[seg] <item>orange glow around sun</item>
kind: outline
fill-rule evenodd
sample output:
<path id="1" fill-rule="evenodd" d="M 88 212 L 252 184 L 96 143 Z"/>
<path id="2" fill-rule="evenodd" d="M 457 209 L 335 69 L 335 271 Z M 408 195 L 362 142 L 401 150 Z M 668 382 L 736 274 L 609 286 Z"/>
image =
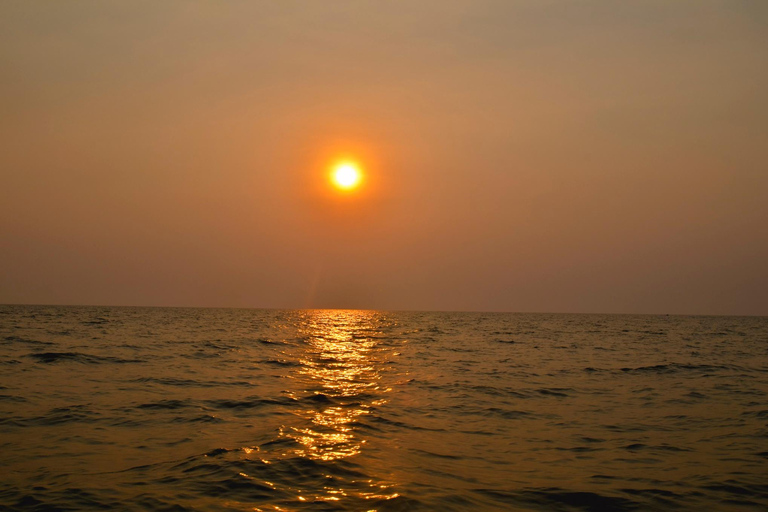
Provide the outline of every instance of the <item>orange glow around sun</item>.
<path id="1" fill-rule="evenodd" d="M 358 165 L 352 162 L 343 162 L 334 166 L 330 176 L 333 186 L 340 190 L 347 191 L 351 191 L 359 186 L 363 177 Z"/>

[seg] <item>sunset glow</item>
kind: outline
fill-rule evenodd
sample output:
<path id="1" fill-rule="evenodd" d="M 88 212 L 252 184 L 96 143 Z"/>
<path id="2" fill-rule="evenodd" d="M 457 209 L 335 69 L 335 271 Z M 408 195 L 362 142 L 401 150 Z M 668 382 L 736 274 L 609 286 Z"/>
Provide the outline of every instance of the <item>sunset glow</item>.
<path id="1" fill-rule="evenodd" d="M 336 165 L 331 174 L 331 181 L 335 187 L 341 190 L 351 190 L 356 188 L 359 186 L 362 179 L 362 174 L 357 165 L 353 163 L 346 162 Z"/>
<path id="2" fill-rule="evenodd" d="M 109 509 L 218 510 L 659 510 L 768 509 L 768 391 L 768 0 L 613 0 L 243 1 L 169 0 L 160 1 L 25 0 L 0 2 L 0 274 L 0 511 Z"/>

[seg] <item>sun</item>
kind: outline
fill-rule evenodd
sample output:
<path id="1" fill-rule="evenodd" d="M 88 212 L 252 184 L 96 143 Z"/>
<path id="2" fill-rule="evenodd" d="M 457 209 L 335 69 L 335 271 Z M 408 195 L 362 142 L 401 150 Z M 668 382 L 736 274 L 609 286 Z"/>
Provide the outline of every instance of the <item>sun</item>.
<path id="1" fill-rule="evenodd" d="M 362 180 L 362 174 L 358 167 L 355 163 L 347 162 L 338 164 L 334 167 L 331 173 L 331 180 L 333 185 L 340 190 L 352 190 L 358 187 Z"/>

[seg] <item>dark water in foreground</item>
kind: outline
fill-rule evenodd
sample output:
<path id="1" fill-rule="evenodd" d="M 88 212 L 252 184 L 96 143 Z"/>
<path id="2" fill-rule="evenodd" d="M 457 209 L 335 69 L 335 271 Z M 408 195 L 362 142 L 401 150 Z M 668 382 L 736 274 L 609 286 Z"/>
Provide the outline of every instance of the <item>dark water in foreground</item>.
<path id="1" fill-rule="evenodd" d="M 768 318 L 372 312 L 366 311 L 289 311 L 0 306 L 0 510 L 669 510 L 768 510 Z"/>

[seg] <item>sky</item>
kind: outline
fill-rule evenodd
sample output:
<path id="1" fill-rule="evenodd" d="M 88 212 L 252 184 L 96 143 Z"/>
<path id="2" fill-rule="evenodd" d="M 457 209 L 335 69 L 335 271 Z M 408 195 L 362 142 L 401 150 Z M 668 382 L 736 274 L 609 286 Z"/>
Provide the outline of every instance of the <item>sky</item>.
<path id="1" fill-rule="evenodd" d="M 768 315 L 768 1 L 653 0 L 621 2 L 607 0 L 227 1 L 5 1 L 0 11 L 0 303 L 541 312 Z M 361 188 L 342 195 L 328 184 L 328 166 L 343 158 L 356 161 L 366 176 Z"/>

